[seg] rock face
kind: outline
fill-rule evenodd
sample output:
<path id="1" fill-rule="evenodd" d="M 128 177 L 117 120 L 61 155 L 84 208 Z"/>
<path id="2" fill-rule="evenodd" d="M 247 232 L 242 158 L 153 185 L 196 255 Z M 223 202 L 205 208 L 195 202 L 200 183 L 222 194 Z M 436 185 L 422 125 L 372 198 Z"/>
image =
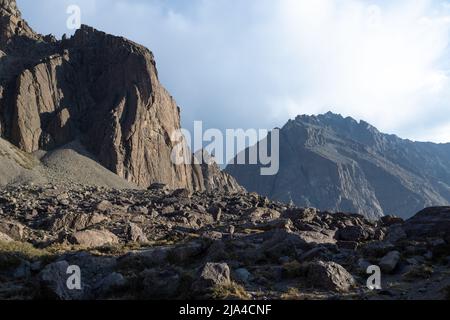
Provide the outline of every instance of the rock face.
<path id="1" fill-rule="evenodd" d="M 73 141 L 80 141 L 101 165 L 137 186 L 146 187 L 156 182 L 165 184 L 171 188 L 186 188 L 190 190 L 213 190 L 218 187 L 239 188 L 234 179 L 214 169 L 198 168 L 189 164 L 176 165 L 170 160 L 174 145 L 180 145 L 182 154 L 189 154 L 187 145 L 178 141 L 174 135 L 180 128 L 180 113 L 176 102 L 160 83 L 153 54 L 146 48 L 123 38 L 106 34 L 84 25 L 69 39 L 57 41 L 51 36 L 43 37 L 34 33 L 22 19 L 14 1 L 1 1 L 0 49 L 4 55 L 0 62 L 0 134 L 26 153 L 55 150 Z"/>
<path id="2" fill-rule="evenodd" d="M 274 199 L 286 202 L 292 201 L 299 206 L 319 208 L 323 210 L 361 213 L 370 218 L 375 218 L 388 214 L 409 218 L 416 212 L 426 207 L 448 205 L 450 201 L 450 144 L 440 144 L 413 142 L 382 133 L 364 121 L 358 122 L 351 118 L 346 118 L 330 113 L 317 116 L 300 116 L 290 121 L 280 131 L 280 170 L 276 176 L 260 176 L 260 165 L 229 165 L 226 171 L 236 178 L 248 191 L 254 191 Z"/>

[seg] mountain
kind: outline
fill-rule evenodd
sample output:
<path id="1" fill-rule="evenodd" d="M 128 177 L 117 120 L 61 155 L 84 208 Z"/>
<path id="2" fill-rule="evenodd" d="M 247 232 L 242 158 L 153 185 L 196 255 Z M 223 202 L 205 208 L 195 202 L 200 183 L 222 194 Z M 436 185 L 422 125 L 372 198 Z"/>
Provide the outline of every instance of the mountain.
<path id="1" fill-rule="evenodd" d="M 426 207 L 440 205 L 448 205 L 450 201 L 450 144 L 440 144 L 417 142 L 402 139 L 396 136 L 384 134 L 366 122 L 343 117 L 330 112 L 324 115 L 312 116 L 300 116 L 288 122 L 280 131 L 280 170 L 276 176 L 260 176 L 260 165 L 229 165 L 225 170 L 230 174 L 249 191 L 254 191 L 274 199 L 288 202 L 292 201 L 299 206 L 314 207 L 331 211 L 358 212 L 370 218 L 376 218 L 386 214 L 392 214 L 404 217 L 409 217 Z"/>
<path id="2" fill-rule="evenodd" d="M 242 189 L 230 176 L 223 180 L 224 172 L 216 179 L 202 175 L 206 171 L 188 164 L 176 165 L 171 161 L 171 152 L 178 142 L 171 138 L 173 133 L 180 129 L 180 111 L 174 99 L 159 82 L 154 56 L 148 49 L 124 38 L 106 34 L 84 25 L 70 38 L 63 37 L 60 42 L 51 35 L 43 36 L 34 32 L 22 18 L 15 1 L 1 0 L 0 5 L 0 135 L 24 152 L 30 154 L 40 151 L 51 152 L 77 141 L 101 165 L 125 180 L 140 187 L 147 187 L 154 183 L 162 183 L 173 189 L 180 188 L 195 190 L 222 188 L 233 191 Z M 187 144 L 182 144 L 183 154 L 189 154 Z M 209 181 L 218 181 L 213 186 Z M 207 171 L 212 174 L 216 170 Z"/>

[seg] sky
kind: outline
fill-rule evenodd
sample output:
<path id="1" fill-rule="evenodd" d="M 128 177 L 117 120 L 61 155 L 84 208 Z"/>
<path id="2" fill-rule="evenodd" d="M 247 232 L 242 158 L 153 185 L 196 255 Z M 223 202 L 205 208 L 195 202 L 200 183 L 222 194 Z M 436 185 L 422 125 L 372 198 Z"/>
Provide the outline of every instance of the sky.
<path id="1" fill-rule="evenodd" d="M 369 122 L 382 131 L 413 140 L 440 142 L 450 142 L 450 1 L 434 0 L 372 0 L 148 0 L 16 0 L 24 17 L 35 30 L 43 34 L 51 33 L 59 37 L 64 33 L 71 34 L 66 25 L 68 5 L 76 4 L 81 8 L 81 22 L 106 32 L 127 37 L 146 46 L 154 52 L 161 81 L 175 98 L 182 110 L 182 126 L 191 130 L 195 121 L 203 120 L 205 128 L 231 129 L 236 128 L 269 129 L 282 126 L 290 119 L 300 114 L 317 114 L 331 111 Z"/>

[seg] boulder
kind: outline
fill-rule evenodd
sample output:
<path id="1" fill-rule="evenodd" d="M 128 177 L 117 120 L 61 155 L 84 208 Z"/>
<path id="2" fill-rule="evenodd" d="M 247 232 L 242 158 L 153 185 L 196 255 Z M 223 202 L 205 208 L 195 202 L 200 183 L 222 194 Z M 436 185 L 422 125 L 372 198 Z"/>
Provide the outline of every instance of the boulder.
<path id="1" fill-rule="evenodd" d="M 370 235 L 370 233 L 364 227 L 360 226 L 347 226 L 347 227 L 340 229 L 339 230 L 336 234 L 337 239 L 339 240 L 348 241 L 361 242 L 369 239 Z"/>
<path id="2" fill-rule="evenodd" d="M 192 211 L 188 211 L 190 212 L 186 212 L 187 225 L 195 229 L 199 229 L 207 225 L 209 225 L 213 224 L 215 220 L 214 220 L 213 216 L 207 213 L 203 213 Z"/>
<path id="3" fill-rule="evenodd" d="M 388 274 L 393 272 L 397 266 L 397 265 L 400 260 L 400 252 L 396 251 L 392 251 L 387 254 L 379 261 L 379 265 L 382 271 L 388 273 Z"/>
<path id="4" fill-rule="evenodd" d="M 71 235 L 70 239 L 69 239 L 72 244 L 76 244 L 85 247 L 91 248 L 96 247 L 100 247 L 106 245 L 118 244 L 119 240 L 117 236 L 107 230 L 86 230 L 84 231 L 80 231 L 75 233 Z"/>
<path id="5" fill-rule="evenodd" d="M 63 260 L 48 265 L 39 273 L 39 277 L 41 292 L 43 296 L 53 299 L 64 300 L 78 300 L 82 299 L 86 296 L 88 288 L 84 286 L 83 281 L 81 281 L 82 290 L 72 289 L 74 290 L 69 289 L 67 285 L 67 281 L 70 275 L 67 272 L 70 265 L 67 261 Z"/>
<path id="6" fill-rule="evenodd" d="M 310 231 L 301 231 L 299 234 L 299 238 L 309 245 L 331 244 L 335 244 L 336 242 L 335 235 L 335 231 L 329 230 L 323 230 L 322 232 Z"/>
<path id="7" fill-rule="evenodd" d="M 249 210 L 248 214 L 248 217 L 251 222 L 256 224 L 263 223 L 274 220 L 280 218 L 281 214 L 281 213 L 275 210 L 268 208 L 262 208 L 260 207 Z"/>
<path id="8" fill-rule="evenodd" d="M 96 206 L 96 210 L 101 211 L 99 212 L 105 213 L 111 210 L 112 208 L 112 203 L 106 200 L 101 200 Z"/>
<path id="9" fill-rule="evenodd" d="M 143 243 L 148 243 L 148 240 L 146 236 L 140 227 L 134 223 L 129 223 L 127 227 L 127 232 L 128 240 L 132 242 Z"/>
<path id="10" fill-rule="evenodd" d="M 19 241 L 23 240 L 25 227 L 20 223 L 15 221 L 11 221 L 7 220 L 8 221 L 0 221 L 0 232 L 8 236 L 14 240 Z"/>
<path id="11" fill-rule="evenodd" d="M 343 293 L 348 292 L 355 286 L 356 282 L 352 275 L 344 268 L 340 265 L 334 262 L 328 262 L 318 261 L 310 264 L 307 271 L 307 279 L 310 285 L 316 288 Z"/>
<path id="12" fill-rule="evenodd" d="M 309 222 L 313 221 L 316 217 L 318 213 L 318 210 L 314 208 L 310 208 L 302 209 L 296 208 L 294 209 L 287 209 L 283 214 L 284 217 L 294 220 L 299 220 L 305 222 Z"/>
<path id="13" fill-rule="evenodd" d="M 51 230 L 54 232 L 61 230 L 65 230 L 72 229 L 78 231 L 85 229 L 100 223 L 108 219 L 105 216 L 97 213 L 90 214 L 78 213 L 69 213 L 67 214 L 63 214 L 55 218 L 52 224 Z"/>
<path id="14" fill-rule="evenodd" d="M 226 285 L 231 283 L 230 270 L 229 266 L 225 263 L 207 263 L 202 269 L 198 280 L 194 282 L 193 287 L 194 291 L 203 293 L 207 292 L 217 286 L 221 286 Z"/>

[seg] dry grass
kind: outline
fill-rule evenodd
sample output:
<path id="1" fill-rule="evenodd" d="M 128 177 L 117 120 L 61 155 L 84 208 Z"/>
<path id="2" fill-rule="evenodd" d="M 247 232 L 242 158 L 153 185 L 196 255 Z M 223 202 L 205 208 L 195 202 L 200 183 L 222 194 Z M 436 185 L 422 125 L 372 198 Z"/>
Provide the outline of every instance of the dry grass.
<path id="1" fill-rule="evenodd" d="M 225 285 L 216 286 L 213 290 L 212 298 L 214 299 L 221 300 L 248 300 L 251 298 L 250 294 L 246 291 L 244 287 L 234 282 L 230 282 L 229 284 Z"/>
<path id="2" fill-rule="evenodd" d="M 17 267 L 23 260 L 32 261 L 38 261 L 38 260 L 50 262 L 58 256 L 66 253 L 75 252 L 87 252 L 94 255 L 101 256 L 118 256 L 123 255 L 131 251 L 138 250 L 142 248 L 141 244 L 136 243 L 122 244 L 92 248 L 87 248 L 79 245 L 57 244 L 52 245 L 44 249 L 39 249 L 28 243 L 20 242 L 0 242 L 0 268 L 8 268 Z"/>
<path id="3" fill-rule="evenodd" d="M 42 250 L 34 248 L 31 244 L 19 242 L 0 242 L 0 268 L 11 268 L 19 266 L 23 260 L 32 261 L 40 260 L 44 259 L 48 259 L 52 256 L 46 250 Z"/>
<path id="4" fill-rule="evenodd" d="M 281 299 L 284 300 L 303 300 L 304 298 L 304 296 L 300 293 L 299 289 L 295 288 L 289 288 L 287 292 L 281 295 Z"/>

